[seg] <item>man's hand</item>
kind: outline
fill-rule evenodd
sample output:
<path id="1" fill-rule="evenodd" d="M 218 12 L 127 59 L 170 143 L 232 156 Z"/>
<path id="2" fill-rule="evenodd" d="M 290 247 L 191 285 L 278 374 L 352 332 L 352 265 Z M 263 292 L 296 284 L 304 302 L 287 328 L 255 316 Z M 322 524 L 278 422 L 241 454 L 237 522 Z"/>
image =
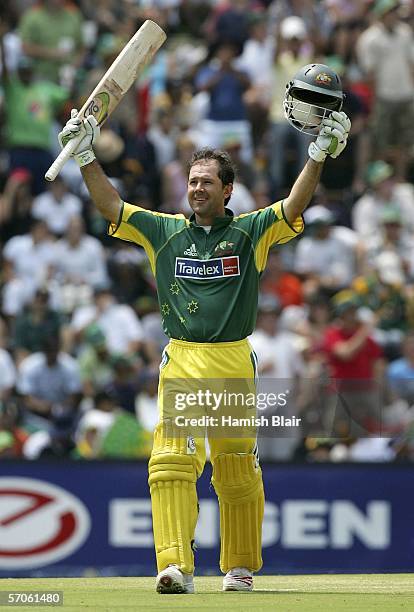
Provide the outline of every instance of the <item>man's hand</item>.
<path id="1" fill-rule="evenodd" d="M 95 155 L 93 151 L 92 146 L 96 141 L 100 133 L 100 128 L 94 116 L 90 114 L 83 122 L 78 116 L 78 110 L 72 109 L 70 118 L 63 129 L 58 136 L 60 144 L 62 148 L 72 139 L 81 136 L 81 140 L 72 155 L 80 167 L 90 163 L 95 159 Z"/>
<path id="2" fill-rule="evenodd" d="M 336 159 L 344 149 L 347 143 L 347 139 L 351 127 L 351 123 L 345 112 L 338 112 L 334 111 L 328 118 L 323 119 L 317 140 L 309 145 L 308 152 L 309 156 L 315 161 L 320 163 L 324 161 L 328 155 Z"/>

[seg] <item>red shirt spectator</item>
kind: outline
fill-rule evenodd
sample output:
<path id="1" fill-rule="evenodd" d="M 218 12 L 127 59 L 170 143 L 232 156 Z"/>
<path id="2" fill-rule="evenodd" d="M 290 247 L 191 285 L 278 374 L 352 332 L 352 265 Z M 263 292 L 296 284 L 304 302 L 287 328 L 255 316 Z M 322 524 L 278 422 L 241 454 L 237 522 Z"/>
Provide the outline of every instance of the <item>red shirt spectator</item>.
<path id="1" fill-rule="evenodd" d="M 323 349 L 327 358 L 327 362 L 330 376 L 340 386 L 349 390 L 353 388 L 364 389 L 370 388 L 376 374 L 375 365 L 382 356 L 382 349 L 371 336 L 372 325 L 368 323 L 362 323 L 358 317 L 357 301 L 358 297 L 353 291 L 345 290 L 333 296 L 334 305 L 338 318 L 337 322 L 326 329 L 323 342 Z M 367 381 L 368 385 L 362 384 L 362 381 Z M 358 383 L 350 382 L 358 380 Z"/>
<path id="2" fill-rule="evenodd" d="M 327 355 L 331 376 L 336 379 L 372 379 L 374 374 L 374 365 L 376 361 L 382 357 L 382 351 L 380 347 L 368 334 L 369 332 L 364 324 L 358 324 L 354 329 L 350 330 L 337 325 L 333 325 L 327 328 L 324 339 L 324 349 Z M 352 342 L 358 342 L 359 346 L 347 359 L 341 354 L 341 348 L 348 346 Z M 365 336 L 364 340 L 361 339 Z"/>

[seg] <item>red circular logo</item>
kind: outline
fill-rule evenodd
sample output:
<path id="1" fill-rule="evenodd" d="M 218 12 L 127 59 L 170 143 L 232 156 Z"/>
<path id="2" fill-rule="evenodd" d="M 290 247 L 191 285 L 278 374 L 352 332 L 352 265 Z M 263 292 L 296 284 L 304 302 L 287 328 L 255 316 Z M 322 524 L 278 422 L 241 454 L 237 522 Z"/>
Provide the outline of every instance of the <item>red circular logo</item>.
<path id="1" fill-rule="evenodd" d="M 41 567 L 58 561 L 70 555 L 84 543 L 90 531 L 90 519 L 89 512 L 81 501 L 70 493 L 58 486 L 39 480 L 16 477 L 0 478 L 0 569 L 17 569 Z"/>

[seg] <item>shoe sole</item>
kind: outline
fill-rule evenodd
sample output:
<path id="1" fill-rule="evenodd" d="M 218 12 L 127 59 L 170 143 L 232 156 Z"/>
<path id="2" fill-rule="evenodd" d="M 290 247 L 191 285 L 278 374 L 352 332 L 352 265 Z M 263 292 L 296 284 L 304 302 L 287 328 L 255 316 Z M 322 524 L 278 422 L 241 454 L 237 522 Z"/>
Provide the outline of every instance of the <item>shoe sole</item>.
<path id="1" fill-rule="evenodd" d="M 222 590 L 225 591 L 230 591 L 234 592 L 236 591 L 245 592 L 249 592 L 253 591 L 253 584 L 246 584 L 241 581 L 240 582 L 224 583 L 223 586 Z"/>
<path id="2" fill-rule="evenodd" d="M 181 584 L 171 577 L 167 575 L 162 576 L 156 586 L 156 591 L 161 594 L 181 594 L 186 593 L 186 589 L 184 585 Z"/>

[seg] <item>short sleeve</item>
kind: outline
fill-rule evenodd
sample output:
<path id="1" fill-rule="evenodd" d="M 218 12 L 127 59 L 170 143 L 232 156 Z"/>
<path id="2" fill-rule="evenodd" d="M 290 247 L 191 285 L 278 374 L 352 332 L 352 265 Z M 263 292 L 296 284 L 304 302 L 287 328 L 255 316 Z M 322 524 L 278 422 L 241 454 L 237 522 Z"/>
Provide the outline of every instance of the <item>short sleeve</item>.
<path id="1" fill-rule="evenodd" d="M 183 229 L 187 226 L 188 222 L 183 215 L 172 215 L 155 212 L 124 202 L 122 207 L 118 224 L 110 224 L 108 230 L 110 236 L 134 243 L 143 247 L 149 259 L 152 271 L 155 275 L 155 266 L 157 253 L 173 234 Z"/>
<path id="2" fill-rule="evenodd" d="M 294 238 L 304 230 L 304 223 L 301 215 L 291 224 L 286 219 L 283 208 L 283 201 L 279 201 L 267 207 L 235 218 L 236 222 L 240 222 L 240 230 L 244 227 L 251 237 L 254 247 L 256 268 L 260 272 L 264 271 L 270 247 L 279 244 L 283 244 Z"/>

